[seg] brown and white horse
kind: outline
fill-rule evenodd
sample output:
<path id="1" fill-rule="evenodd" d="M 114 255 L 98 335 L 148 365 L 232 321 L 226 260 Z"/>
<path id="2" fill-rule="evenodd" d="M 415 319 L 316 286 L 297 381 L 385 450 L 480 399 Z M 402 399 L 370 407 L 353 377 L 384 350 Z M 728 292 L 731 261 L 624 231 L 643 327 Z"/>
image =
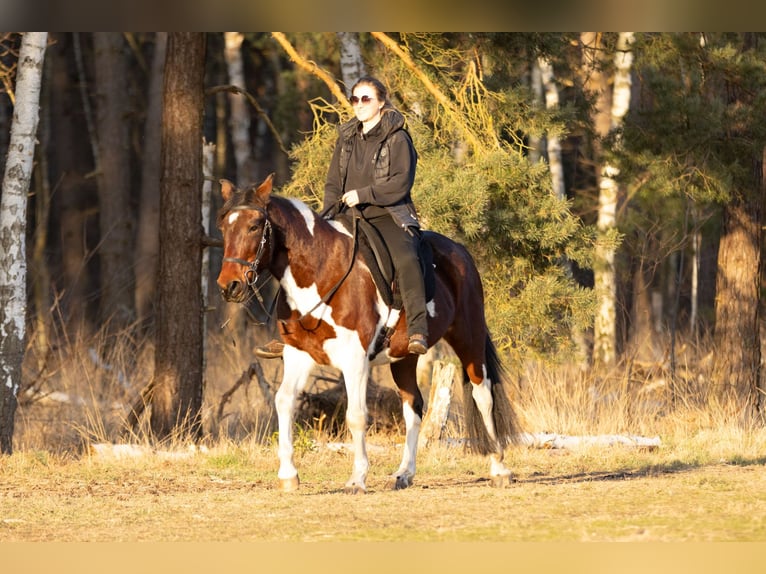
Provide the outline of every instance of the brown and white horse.
<path id="1" fill-rule="evenodd" d="M 352 473 L 344 488 L 349 492 L 365 492 L 369 465 L 365 443 L 367 419 L 366 394 L 370 365 L 388 362 L 401 397 L 406 433 L 402 463 L 392 477 L 393 489 L 410 487 L 415 476 L 417 440 L 423 414 L 423 399 L 416 380 L 417 355 L 408 354 L 405 314 L 388 306 L 375 284 L 371 272 L 355 247 L 353 235 L 337 222 L 325 220 L 300 201 L 272 195 L 272 175 L 261 184 L 242 191 L 221 179 L 223 205 L 218 214 L 218 225 L 223 235 L 224 258 L 217 282 L 226 301 L 242 302 L 250 297 L 259 273 L 268 270 L 280 283 L 290 310 L 289 317 L 280 317 L 279 328 L 285 344 L 283 378 L 275 399 L 279 430 L 278 453 L 280 464 L 278 474 L 283 490 L 295 490 L 299 484 L 298 472 L 293 461 L 293 418 L 297 397 L 304 388 L 314 365 L 330 365 L 342 371 L 348 398 L 346 421 L 353 443 L 354 460 Z M 516 419 L 502 385 L 503 371 L 485 321 L 482 285 L 475 264 L 465 248 L 442 235 L 426 231 L 423 236 L 432 246 L 436 280 L 435 296 L 428 303 L 429 346 L 444 338 L 462 362 L 464 385 L 471 388 L 472 401 L 464 401 L 470 436 L 467 444 L 476 452 L 490 455 L 490 477 L 494 486 L 510 484 L 510 471 L 503 463 L 504 450 L 517 436 Z M 386 347 L 380 334 L 390 327 L 394 329 Z"/>

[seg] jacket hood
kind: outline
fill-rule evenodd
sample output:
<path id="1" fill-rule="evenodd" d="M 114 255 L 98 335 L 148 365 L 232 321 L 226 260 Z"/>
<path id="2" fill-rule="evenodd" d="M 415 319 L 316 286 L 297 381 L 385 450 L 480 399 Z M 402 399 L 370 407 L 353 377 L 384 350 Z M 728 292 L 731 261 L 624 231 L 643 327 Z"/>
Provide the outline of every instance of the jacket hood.
<path id="1" fill-rule="evenodd" d="M 372 130 L 380 129 L 380 136 L 381 140 L 387 138 L 390 134 L 404 126 L 405 122 L 404 116 L 397 110 L 393 108 L 384 108 L 379 125 Z M 355 135 L 360 128 L 361 123 L 356 117 L 339 126 L 338 130 L 343 139 L 349 139 Z"/>

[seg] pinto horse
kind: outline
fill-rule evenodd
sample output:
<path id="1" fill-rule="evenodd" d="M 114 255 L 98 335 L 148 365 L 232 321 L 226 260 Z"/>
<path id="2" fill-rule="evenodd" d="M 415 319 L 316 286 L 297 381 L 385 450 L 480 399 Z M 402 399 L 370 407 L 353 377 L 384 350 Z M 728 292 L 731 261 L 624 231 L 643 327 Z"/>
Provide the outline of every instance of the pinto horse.
<path id="1" fill-rule="evenodd" d="M 418 439 L 424 404 L 416 379 L 417 355 L 409 354 L 404 312 L 388 306 L 374 281 L 370 268 L 354 245 L 356 237 L 338 222 L 325 220 L 301 201 L 272 195 L 272 174 L 258 186 L 240 191 L 228 180 L 220 180 L 224 203 L 216 219 L 223 236 L 224 256 L 217 282 L 226 301 L 243 302 L 251 296 L 259 274 L 268 270 L 280 283 L 289 312 L 279 313 L 279 331 L 285 344 L 283 378 L 275 399 L 278 421 L 279 480 L 283 491 L 297 490 L 300 482 L 293 458 L 293 422 L 296 400 L 315 365 L 330 365 L 342 371 L 348 400 L 346 422 L 352 438 L 354 459 L 352 473 L 344 488 L 348 493 L 365 493 L 369 465 L 365 443 L 367 419 L 366 391 L 371 364 L 388 363 L 400 394 L 405 424 L 405 443 L 401 465 L 391 477 L 390 486 L 396 490 L 410 486 L 415 475 Z M 495 487 L 510 484 L 512 472 L 503 464 L 504 450 L 517 436 L 516 418 L 502 386 L 504 373 L 485 323 L 482 282 L 468 250 L 442 235 L 425 231 L 423 237 L 432 247 L 435 272 L 435 294 L 428 304 L 429 347 L 444 337 L 462 362 L 464 384 L 473 400 L 463 401 L 469 429 L 468 447 L 490 457 L 490 480 Z"/>

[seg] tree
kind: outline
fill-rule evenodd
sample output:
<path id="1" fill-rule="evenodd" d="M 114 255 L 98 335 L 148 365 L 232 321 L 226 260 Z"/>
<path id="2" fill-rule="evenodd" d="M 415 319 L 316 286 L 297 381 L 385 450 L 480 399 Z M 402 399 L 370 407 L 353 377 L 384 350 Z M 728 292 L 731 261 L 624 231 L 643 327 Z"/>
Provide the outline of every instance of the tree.
<path id="1" fill-rule="evenodd" d="M 614 59 L 615 68 L 613 91 L 608 93 L 608 74 L 603 68 L 604 61 L 602 33 L 582 33 L 586 72 L 591 75 L 591 87 L 597 96 L 594 125 L 598 140 L 595 146 L 595 160 L 599 163 L 598 176 L 599 197 L 598 216 L 599 232 L 606 236 L 616 228 L 619 187 L 618 180 L 619 167 L 604 154 L 602 141 L 621 127 L 622 120 L 629 108 L 630 96 L 630 72 L 632 57 L 629 45 L 632 41 L 632 33 L 620 33 Z M 599 309 L 595 319 L 593 359 L 595 365 L 613 366 L 617 356 L 617 328 L 616 310 L 617 306 L 615 256 L 615 248 L 603 242 L 598 245 L 594 270 L 596 295 L 599 299 Z"/>
<path id="2" fill-rule="evenodd" d="M 25 348 L 26 295 L 26 230 L 27 196 L 31 176 L 39 114 L 39 105 L 47 32 L 23 34 L 19 55 L 15 96 L 16 106 L 11 128 L 11 137 L 6 160 L 0 203 L 0 317 L 0 453 L 11 454 L 18 391 L 21 383 L 22 362 Z"/>
<path id="3" fill-rule="evenodd" d="M 167 32 L 157 32 L 155 38 L 146 104 L 146 116 L 144 124 L 144 144 L 142 149 L 140 203 L 136 239 L 135 260 L 135 306 L 138 319 L 143 322 L 153 316 L 158 262 L 159 234 L 159 201 L 162 111 L 162 92 L 164 68 L 166 56 Z"/>
<path id="4" fill-rule="evenodd" d="M 352 32 L 337 32 L 338 39 L 340 43 L 340 64 L 342 80 L 346 91 L 350 93 L 352 87 L 360 78 L 366 74 L 366 68 L 362 56 L 358 33 Z"/>
<path id="5" fill-rule="evenodd" d="M 98 163 L 100 244 L 99 248 L 101 303 L 100 318 L 102 323 L 110 326 L 109 332 L 115 332 L 127 326 L 135 319 L 134 296 L 134 267 L 126 262 L 133 261 L 133 244 L 134 220 L 130 206 L 130 157 L 128 121 L 128 76 L 123 33 L 102 32 L 94 34 L 94 44 L 96 88 L 96 127 L 98 151 Z"/>
<path id="6" fill-rule="evenodd" d="M 716 303 L 715 346 L 717 353 L 715 373 L 720 392 L 724 398 L 730 400 L 747 421 L 753 419 L 759 410 L 763 388 L 761 382 L 760 306 L 764 208 L 763 152 L 765 143 L 763 131 L 754 126 L 761 123 L 766 110 L 760 93 L 766 88 L 766 77 L 762 55 L 757 54 L 755 37 L 751 34 L 743 34 L 741 46 L 733 45 L 737 57 L 731 61 L 731 73 L 722 80 L 721 87 L 724 91 L 716 96 L 722 99 L 729 122 L 725 127 L 727 137 L 737 142 L 729 150 L 740 152 L 727 159 L 743 169 L 740 177 L 734 178 L 729 201 L 724 204 L 723 231 L 720 242 L 716 283 Z"/>
<path id="7" fill-rule="evenodd" d="M 203 117 L 205 37 L 204 33 L 169 33 L 163 95 L 163 116 L 160 212 L 160 238 L 155 368 L 150 396 L 151 406 L 151 428 L 156 438 L 166 439 L 176 432 L 197 437 L 201 434 L 201 413 L 203 386 L 202 327 L 203 306 L 200 275 L 203 243 L 201 215 L 202 163 L 202 121 Z"/>
<path id="8" fill-rule="evenodd" d="M 760 367 L 760 284 L 764 190 L 763 183 L 763 151 L 766 140 L 766 130 L 762 119 L 766 114 L 766 63 L 762 36 L 750 34 L 706 34 L 691 33 L 667 35 L 653 34 L 642 35 L 639 50 L 644 104 L 626 124 L 624 166 L 629 177 L 640 182 L 632 193 L 646 205 L 664 205 L 659 215 L 668 236 L 674 235 L 674 250 L 683 254 L 703 224 L 695 223 L 690 233 L 685 222 L 687 214 L 708 213 L 716 234 L 703 233 L 702 241 L 718 247 L 714 310 L 713 365 L 704 395 L 723 399 L 746 420 L 753 420 L 762 391 Z"/>

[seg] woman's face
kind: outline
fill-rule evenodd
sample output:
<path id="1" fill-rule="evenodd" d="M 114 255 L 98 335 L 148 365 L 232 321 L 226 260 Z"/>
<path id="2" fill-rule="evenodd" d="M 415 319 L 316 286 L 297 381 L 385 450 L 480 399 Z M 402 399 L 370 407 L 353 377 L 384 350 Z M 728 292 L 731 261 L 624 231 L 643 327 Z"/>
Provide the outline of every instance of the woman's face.
<path id="1" fill-rule="evenodd" d="M 375 88 L 371 85 L 364 84 L 360 84 L 355 87 L 351 100 L 352 105 L 356 116 L 359 121 L 366 124 L 375 123 L 379 120 L 380 112 L 385 102 L 378 100 Z"/>

